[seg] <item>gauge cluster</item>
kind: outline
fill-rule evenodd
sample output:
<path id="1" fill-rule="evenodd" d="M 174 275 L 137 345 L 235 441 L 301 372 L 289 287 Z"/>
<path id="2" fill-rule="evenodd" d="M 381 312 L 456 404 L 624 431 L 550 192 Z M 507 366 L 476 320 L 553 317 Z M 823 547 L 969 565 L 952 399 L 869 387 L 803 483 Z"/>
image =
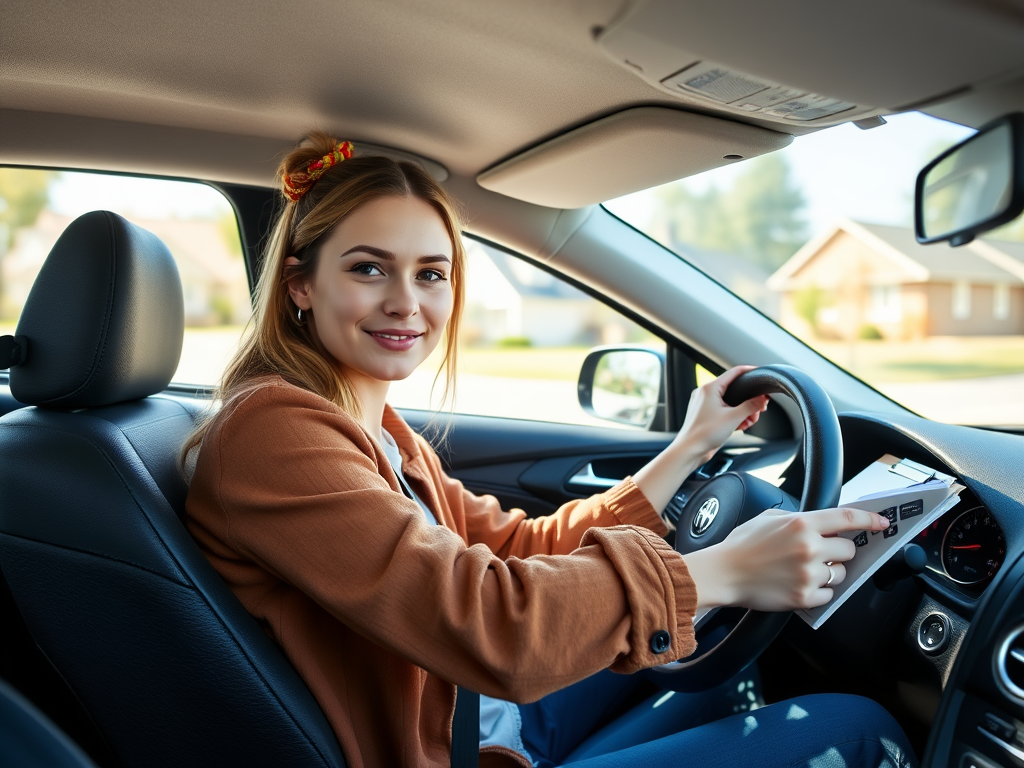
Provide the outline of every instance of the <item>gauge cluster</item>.
<path id="1" fill-rule="evenodd" d="M 982 592 L 1004 561 L 1007 547 L 1004 534 L 997 522 L 970 491 L 964 490 L 959 503 L 915 538 L 915 542 L 924 548 L 928 557 L 927 569 L 931 574 L 956 587 L 958 591 L 977 596 Z"/>

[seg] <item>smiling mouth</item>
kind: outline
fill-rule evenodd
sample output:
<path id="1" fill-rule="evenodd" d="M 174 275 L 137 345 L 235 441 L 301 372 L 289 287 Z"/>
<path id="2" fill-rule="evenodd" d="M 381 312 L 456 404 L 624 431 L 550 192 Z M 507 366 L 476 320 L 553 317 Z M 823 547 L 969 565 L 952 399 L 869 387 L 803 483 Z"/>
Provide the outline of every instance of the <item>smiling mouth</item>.
<path id="1" fill-rule="evenodd" d="M 393 334 L 387 333 L 366 331 L 372 336 L 379 338 L 395 341 L 404 341 L 417 338 L 422 335 L 421 333 L 403 334 Z"/>

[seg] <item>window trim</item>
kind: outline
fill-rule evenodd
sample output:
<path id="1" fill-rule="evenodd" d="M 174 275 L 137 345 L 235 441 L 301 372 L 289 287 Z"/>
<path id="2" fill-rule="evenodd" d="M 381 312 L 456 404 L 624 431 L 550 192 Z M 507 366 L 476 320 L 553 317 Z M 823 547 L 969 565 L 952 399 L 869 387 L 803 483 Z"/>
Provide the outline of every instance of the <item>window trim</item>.
<path id="1" fill-rule="evenodd" d="M 261 248 L 269 233 L 269 224 L 264 234 L 260 234 L 260 228 L 267 222 L 272 222 L 276 207 L 271 215 L 266 215 L 267 202 L 275 202 L 275 191 L 269 188 L 217 182 L 190 177 L 87 168 L 10 163 L 0 163 L 0 167 L 20 170 L 64 173 L 89 174 L 101 176 L 176 182 L 204 185 L 219 193 L 231 209 L 237 228 L 251 305 L 253 300 L 257 273 L 253 269 L 252 254 Z M 164 391 L 204 399 L 213 399 L 217 385 L 172 381 Z M 249 224 L 250 218 L 242 211 L 249 211 L 254 198 L 263 198 L 261 215 L 256 218 L 255 228 Z"/>

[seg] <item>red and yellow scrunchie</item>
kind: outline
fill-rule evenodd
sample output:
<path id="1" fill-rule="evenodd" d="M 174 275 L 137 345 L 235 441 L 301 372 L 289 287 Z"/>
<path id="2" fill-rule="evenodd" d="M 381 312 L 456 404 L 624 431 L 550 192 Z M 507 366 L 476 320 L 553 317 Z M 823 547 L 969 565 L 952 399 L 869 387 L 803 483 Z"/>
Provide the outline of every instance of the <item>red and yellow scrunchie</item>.
<path id="1" fill-rule="evenodd" d="M 306 167 L 305 171 L 300 171 L 290 175 L 285 174 L 282 181 L 284 194 L 293 202 L 298 201 L 327 170 L 337 164 L 352 157 L 354 147 L 350 141 L 338 142 L 332 152 L 319 159 L 311 161 Z"/>

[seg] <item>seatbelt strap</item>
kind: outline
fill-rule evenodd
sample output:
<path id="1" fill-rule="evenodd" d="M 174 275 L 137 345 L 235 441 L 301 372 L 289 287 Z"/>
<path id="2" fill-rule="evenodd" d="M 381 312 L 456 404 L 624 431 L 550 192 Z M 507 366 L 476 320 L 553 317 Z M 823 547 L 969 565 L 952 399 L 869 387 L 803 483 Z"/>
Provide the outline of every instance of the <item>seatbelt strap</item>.
<path id="1" fill-rule="evenodd" d="M 456 706 L 452 726 L 452 739 L 451 768 L 478 768 L 479 761 L 480 727 L 480 697 L 478 693 L 459 686 L 457 690 Z"/>

